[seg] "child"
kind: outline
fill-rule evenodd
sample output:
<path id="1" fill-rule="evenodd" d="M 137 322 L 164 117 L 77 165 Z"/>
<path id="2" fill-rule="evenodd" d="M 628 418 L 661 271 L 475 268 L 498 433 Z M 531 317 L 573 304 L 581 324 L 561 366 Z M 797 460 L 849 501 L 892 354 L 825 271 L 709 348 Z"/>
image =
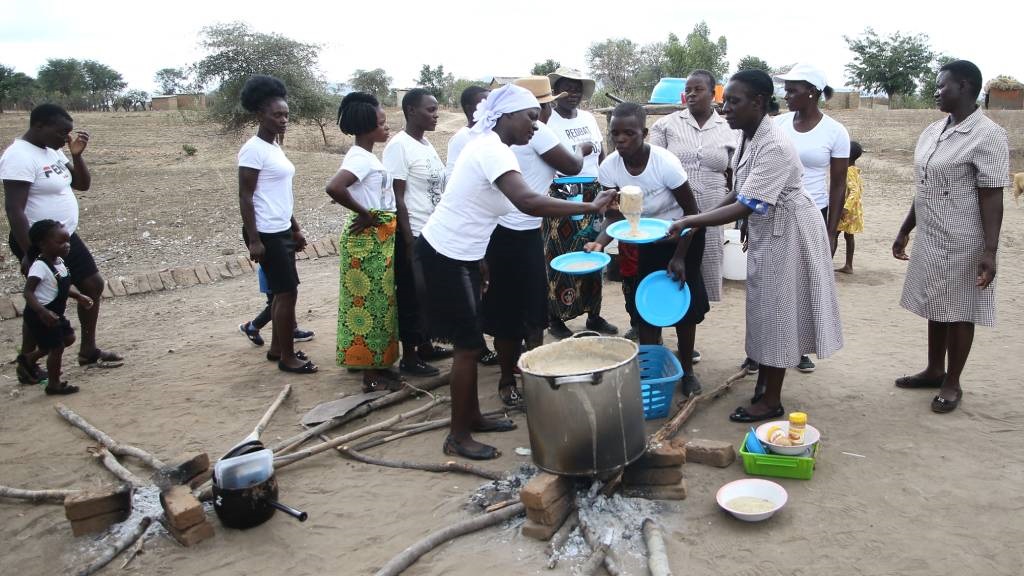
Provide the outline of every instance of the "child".
<path id="1" fill-rule="evenodd" d="M 271 315 L 272 305 L 274 297 L 272 292 L 268 289 L 266 278 L 261 267 L 257 265 L 257 273 L 260 292 L 266 294 L 267 300 L 266 307 L 251 321 L 239 325 L 239 331 L 248 337 L 253 344 L 257 346 L 264 346 L 264 340 L 260 334 L 260 330 L 271 321 Z M 293 334 L 293 342 L 304 342 L 312 340 L 314 336 L 314 332 L 300 329 L 297 326 Z"/>
<path id="2" fill-rule="evenodd" d="M 853 259 L 855 247 L 854 235 L 863 231 L 862 195 L 863 183 L 860 172 L 855 163 L 862 153 L 862 147 L 857 141 L 850 141 L 850 154 L 847 178 L 847 194 L 842 215 L 837 228 L 837 232 L 843 232 L 846 245 L 846 261 L 845 266 L 836 270 L 842 273 L 853 274 Z"/>
<path id="3" fill-rule="evenodd" d="M 49 395 L 66 395 L 78 392 L 79 388 L 60 380 L 62 355 L 65 347 L 70 346 L 75 340 L 75 333 L 64 315 L 68 297 L 75 299 L 84 309 L 93 307 L 93 300 L 79 292 L 71 283 L 71 278 L 62 258 L 70 252 L 70 235 L 60 222 L 44 219 L 33 224 L 29 231 L 32 251 L 36 256 L 28 272 L 24 295 L 26 304 L 23 315 L 25 329 L 31 332 L 37 343 L 37 350 L 24 355 L 26 362 L 31 365 L 38 361 L 42 356 L 47 355 L 48 381 L 44 392 Z"/>

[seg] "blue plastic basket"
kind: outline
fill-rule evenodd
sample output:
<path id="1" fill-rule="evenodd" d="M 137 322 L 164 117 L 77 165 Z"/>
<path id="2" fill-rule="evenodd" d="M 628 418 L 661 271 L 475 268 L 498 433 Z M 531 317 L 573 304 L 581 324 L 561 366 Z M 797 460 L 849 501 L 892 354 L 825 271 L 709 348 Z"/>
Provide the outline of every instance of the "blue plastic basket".
<path id="1" fill-rule="evenodd" d="M 672 402 L 675 386 L 684 375 L 684 371 L 677 357 L 666 347 L 659 345 L 640 345 L 638 359 L 641 375 L 641 386 L 644 415 L 646 420 L 668 417 Z"/>

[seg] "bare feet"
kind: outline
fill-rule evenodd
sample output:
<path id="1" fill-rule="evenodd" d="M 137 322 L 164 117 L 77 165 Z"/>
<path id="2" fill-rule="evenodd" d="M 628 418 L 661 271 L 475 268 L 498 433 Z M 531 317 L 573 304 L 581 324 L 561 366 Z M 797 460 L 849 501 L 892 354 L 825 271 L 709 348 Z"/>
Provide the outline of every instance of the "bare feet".
<path id="1" fill-rule="evenodd" d="M 839 273 L 852 274 L 854 269 L 850 266 L 844 266 L 842 267 L 835 270 L 835 271 Z"/>

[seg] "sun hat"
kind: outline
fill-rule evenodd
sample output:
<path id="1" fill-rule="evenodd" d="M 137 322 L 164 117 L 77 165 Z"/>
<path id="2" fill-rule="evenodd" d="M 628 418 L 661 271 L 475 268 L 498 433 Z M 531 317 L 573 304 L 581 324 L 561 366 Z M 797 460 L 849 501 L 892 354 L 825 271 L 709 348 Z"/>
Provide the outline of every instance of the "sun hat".
<path id="1" fill-rule="evenodd" d="M 595 88 L 595 81 L 577 70 L 565 67 L 560 67 L 554 72 L 547 75 L 552 87 L 556 86 L 558 82 L 562 78 L 581 81 L 583 85 L 583 98 L 589 98 L 594 94 Z"/>
<path id="2" fill-rule="evenodd" d="M 817 90 L 822 91 L 828 84 L 824 72 L 820 69 L 812 65 L 800 63 L 795 65 L 789 72 L 777 76 L 778 79 L 785 81 L 802 81 L 807 82 L 814 86 Z"/>
<path id="3" fill-rule="evenodd" d="M 540 104 L 552 102 L 568 95 L 565 91 L 554 96 L 552 93 L 551 83 L 547 76 L 528 76 L 514 80 L 514 84 L 530 91 Z"/>

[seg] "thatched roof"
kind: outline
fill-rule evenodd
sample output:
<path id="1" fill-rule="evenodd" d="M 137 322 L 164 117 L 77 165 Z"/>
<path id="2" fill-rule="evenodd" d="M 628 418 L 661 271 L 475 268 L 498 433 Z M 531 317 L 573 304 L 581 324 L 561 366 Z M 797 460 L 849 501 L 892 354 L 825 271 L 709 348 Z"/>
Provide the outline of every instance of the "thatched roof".
<path id="1" fill-rule="evenodd" d="M 1016 90 L 1024 90 L 1024 83 L 1022 83 L 1011 76 L 1001 75 L 986 83 L 985 91 L 989 92 L 993 90 L 1007 91 Z"/>

